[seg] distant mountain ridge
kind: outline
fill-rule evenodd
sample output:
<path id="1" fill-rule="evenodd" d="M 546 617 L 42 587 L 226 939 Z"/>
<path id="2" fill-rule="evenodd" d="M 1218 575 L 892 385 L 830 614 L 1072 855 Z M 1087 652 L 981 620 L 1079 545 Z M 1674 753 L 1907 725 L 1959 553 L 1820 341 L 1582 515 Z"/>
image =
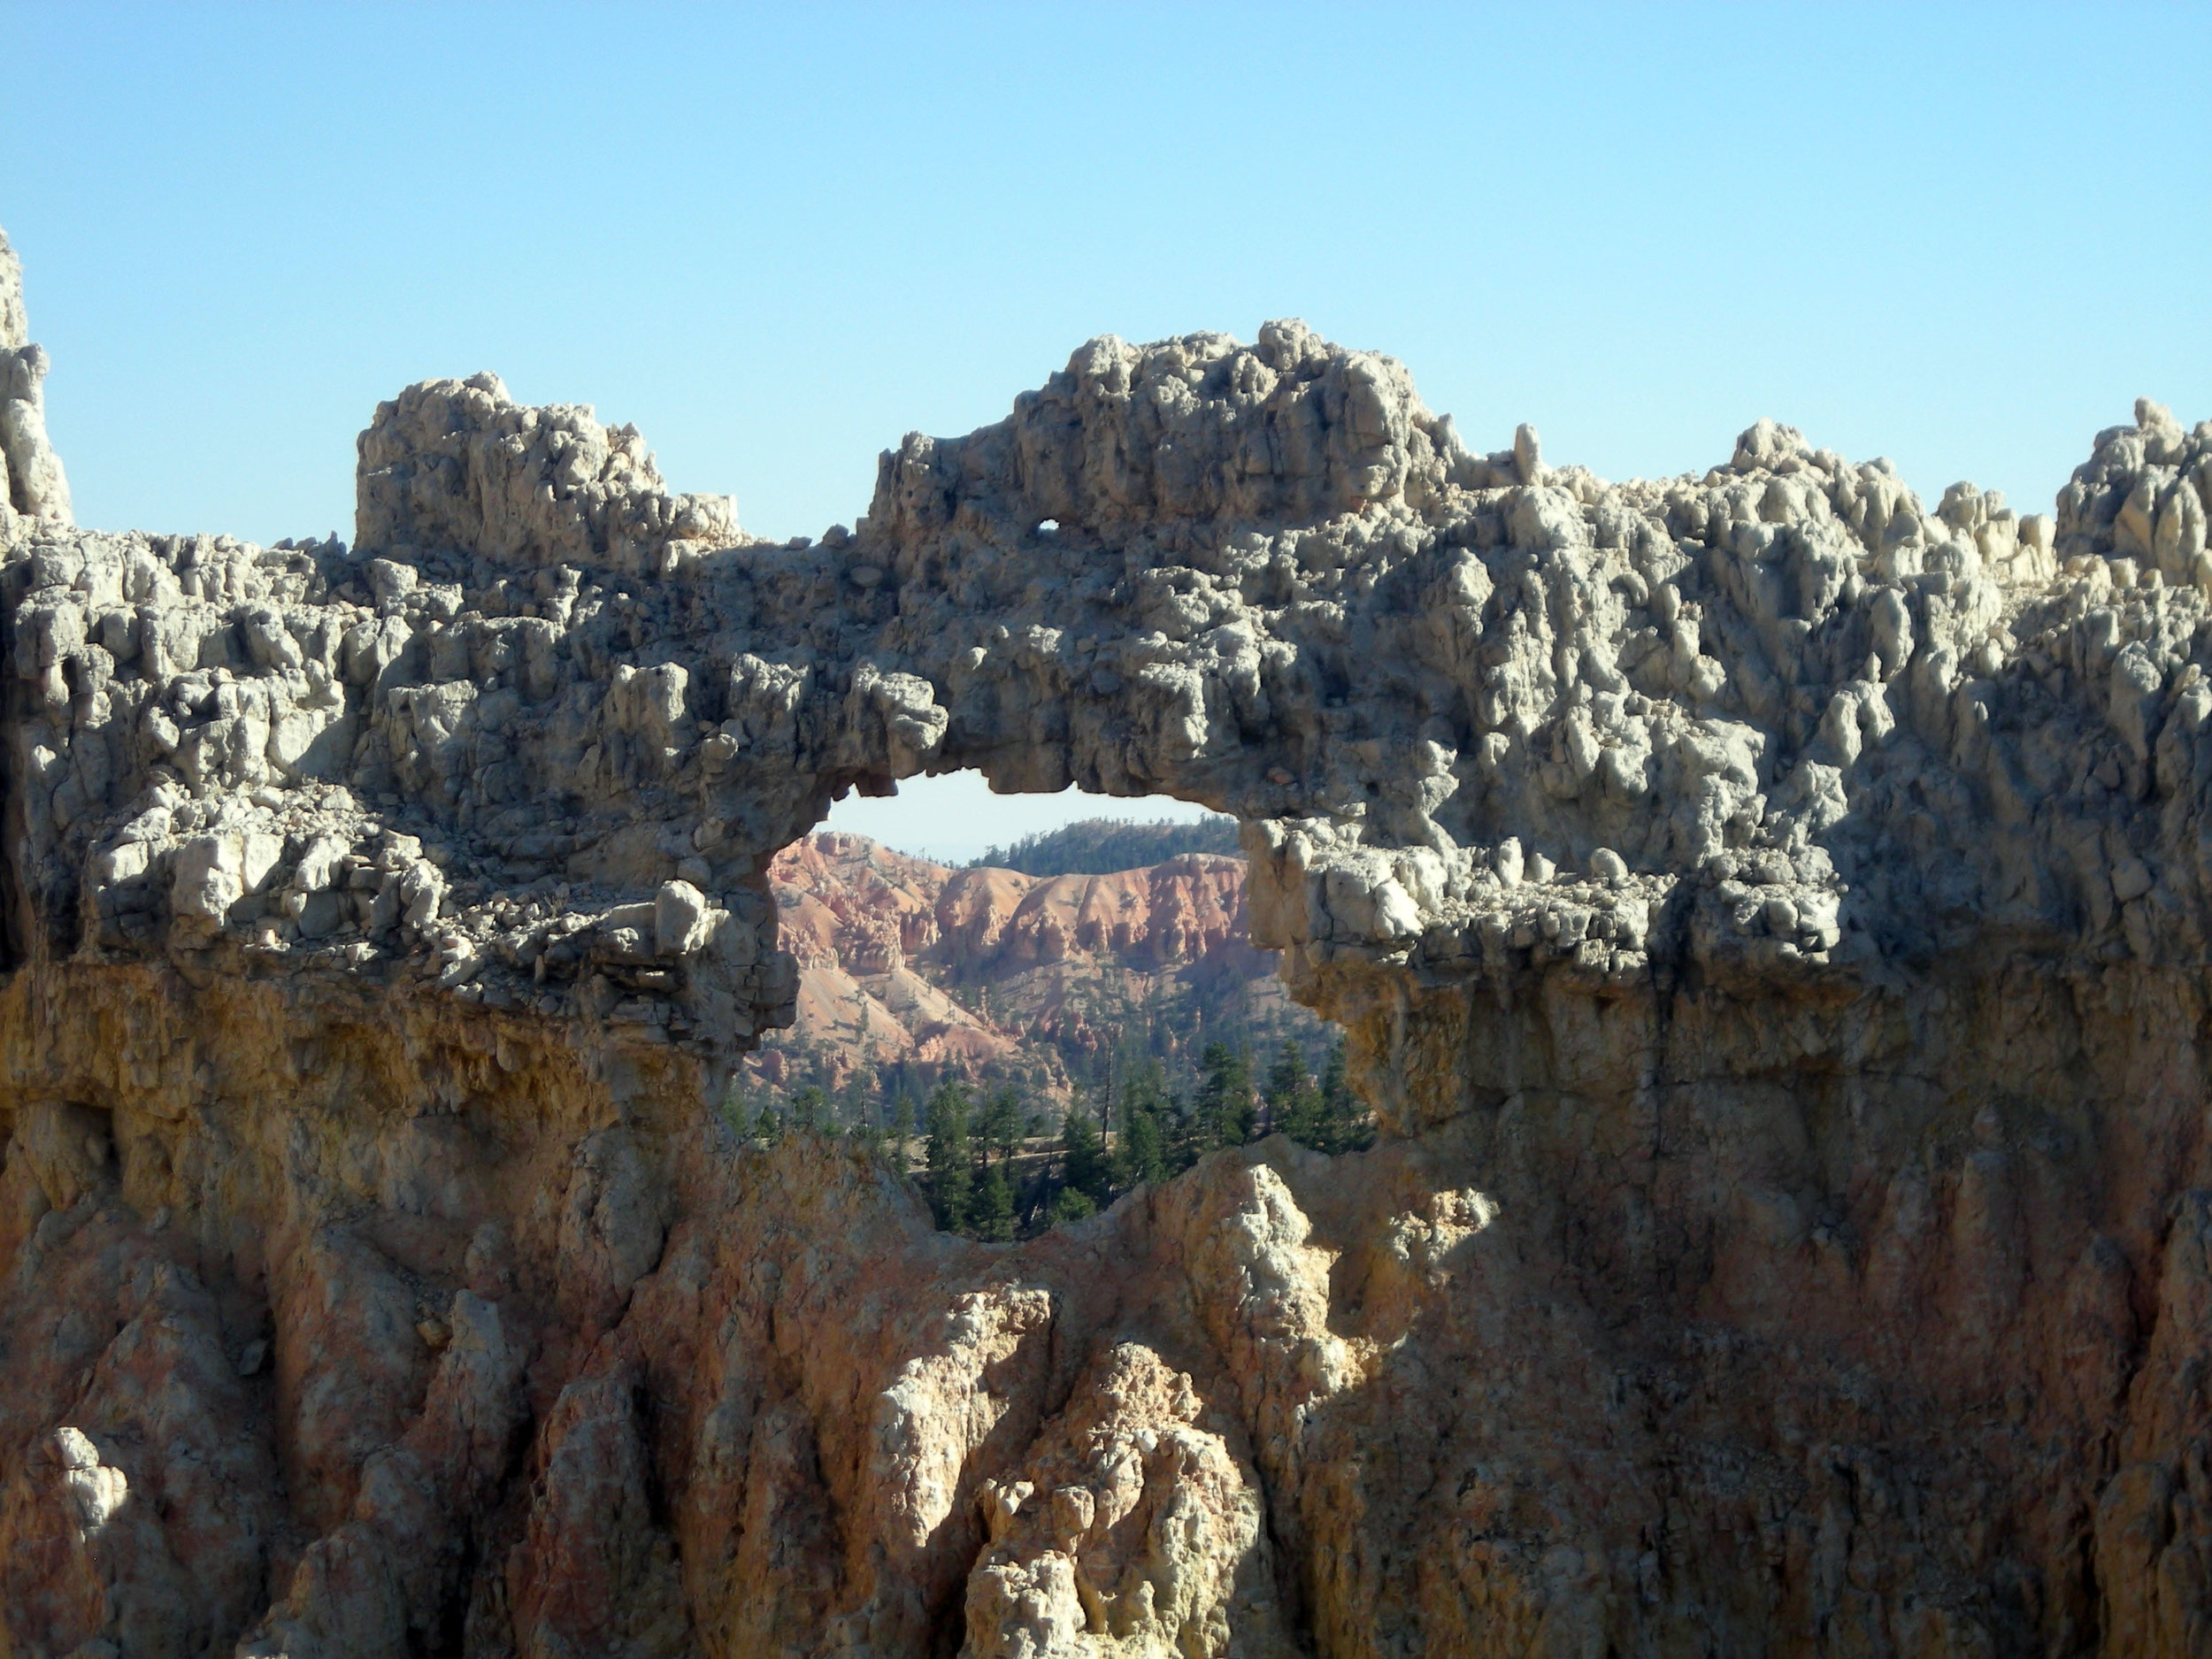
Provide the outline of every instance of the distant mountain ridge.
<path id="1" fill-rule="evenodd" d="M 1111 874 L 1153 865 L 1187 853 L 1240 856 L 1237 822 L 1232 817 L 1216 815 L 1192 824 L 1164 819 L 1146 822 L 1095 818 L 1018 839 L 1005 847 L 994 846 L 969 863 L 968 868 L 998 868 L 1041 877 Z"/>

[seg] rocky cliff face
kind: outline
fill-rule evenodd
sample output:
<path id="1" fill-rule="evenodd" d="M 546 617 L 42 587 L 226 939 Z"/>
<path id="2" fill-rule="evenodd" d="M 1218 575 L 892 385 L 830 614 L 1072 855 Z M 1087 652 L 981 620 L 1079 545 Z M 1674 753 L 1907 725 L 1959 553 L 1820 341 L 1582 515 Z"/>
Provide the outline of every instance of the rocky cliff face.
<path id="1" fill-rule="evenodd" d="M 995 427 L 887 453 L 867 517 L 810 546 L 747 541 L 726 500 L 668 493 L 634 431 L 511 402 L 490 376 L 410 388 L 363 434 L 354 546 L 82 533 L 67 525 L 9 267 L 0 289 L 20 391 L 6 403 L 5 987 L 0 989 L 0 1628 L 16 1655 L 2192 1654 L 2212 1643 L 2212 1179 L 2205 1144 L 2212 434 L 2142 403 L 2039 518 L 1959 485 L 1930 511 L 1894 478 L 1763 421 L 1706 475 L 1619 485 L 1546 462 L 1531 431 L 1486 457 L 1420 405 L 1402 367 L 1271 323 L 1258 341 L 1093 342 Z M 741 1150 L 704 1105 L 799 989 L 765 873 L 841 790 L 970 764 L 1003 787 L 1178 795 L 1244 822 L 1253 931 L 1302 1001 L 1346 1023 L 1383 1142 L 1335 1161 L 1266 1142 L 1019 1247 L 941 1236 L 877 1167 L 825 1143 Z"/>
<path id="2" fill-rule="evenodd" d="M 772 1033 L 744 1066 L 749 1081 L 787 1087 L 817 1064 L 837 1083 L 856 1069 L 912 1068 L 912 1078 L 1017 1072 L 1042 1092 L 1064 1097 L 1084 1063 L 1114 1052 L 1128 1026 L 1164 1003 L 1233 1023 L 1243 1034 L 1284 1033 L 1318 1042 L 1319 1023 L 1283 997 L 1276 954 L 1251 946 L 1241 859 L 1194 853 L 1114 874 L 1038 877 L 995 868 L 954 869 L 898 853 L 860 835 L 821 831 L 776 854 L 767 871 L 781 946 L 797 962 L 798 987 L 789 1034 Z"/>
<path id="3" fill-rule="evenodd" d="M 4 233 L 0 231 L 0 539 L 10 539 L 23 530 L 25 519 L 66 525 L 71 521 L 71 500 L 64 471 L 49 442 L 44 423 L 42 385 L 49 362 L 42 349 L 29 342 L 19 262 Z"/>

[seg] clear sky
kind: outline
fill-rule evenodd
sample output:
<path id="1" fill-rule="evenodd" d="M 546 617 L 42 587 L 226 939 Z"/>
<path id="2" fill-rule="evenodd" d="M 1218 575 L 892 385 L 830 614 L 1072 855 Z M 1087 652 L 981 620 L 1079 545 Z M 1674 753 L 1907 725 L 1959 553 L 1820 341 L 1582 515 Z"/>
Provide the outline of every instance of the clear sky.
<path id="1" fill-rule="evenodd" d="M 1502 447 L 1519 419 L 1540 426 L 1548 456 L 1617 477 L 1706 467 L 1763 414 L 1857 457 L 1886 453 L 1924 495 L 1967 476 L 2036 510 L 2142 392 L 2192 421 L 2212 415 L 2212 6 L 1030 6 L 99 5 L 0 0 L 0 217 L 25 261 L 33 334 L 54 354 L 49 420 L 87 524 L 278 536 L 349 530 L 353 440 L 377 401 L 415 379 L 494 368 L 524 400 L 585 402 L 643 429 L 676 488 L 733 491 L 754 531 L 814 534 L 864 510 L 878 451 L 910 428 L 952 434 L 993 420 L 1094 334 L 1143 339 L 1297 314 L 1334 340 L 1397 355 L 1475 446 Z"/>
<path id="2" fill-rule="evenodd" d="M 1089 795 L 1071 788 L 1052 795 L 996 795 L 978 772 L 964 772 L 940 777 L 908 780 L 894 797 L 869 799 L 852 795 L 834 806 L 826 827 L 863 833 L 910 853 L 949 864 L 964 864 L 995 848 L 1077 819 L 1097 818 L 1194 822 L 1209 816 L 1202 807 L 1166 798 L 1131 801 Z"/>

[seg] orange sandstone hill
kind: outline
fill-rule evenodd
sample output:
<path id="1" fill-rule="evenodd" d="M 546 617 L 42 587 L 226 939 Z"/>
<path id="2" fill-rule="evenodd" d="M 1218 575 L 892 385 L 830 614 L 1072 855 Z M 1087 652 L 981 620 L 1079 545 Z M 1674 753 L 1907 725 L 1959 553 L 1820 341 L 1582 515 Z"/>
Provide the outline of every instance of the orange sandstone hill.
<path id="1" fill-rule="evenodd" d="M 769 872 L 782 943 L 800 964 L 795 1023 L 749 1058 L 747 1090 L 786 1094 L 811 1082 L 851 1099 L 869 1087 L 923 1088 L 941 1075 L 1015 1079 L 1056 1098 L 1078 1084 L 1103 1081 L 1109 1065 L 1157 1057 L 1176 1076 L 1214 1039 L 1265 1049 L 1290 1035 L 1317 1055 L 1330 1028 L 1286 997 L 1276 972 L 1277 953 L 1250 945 L 1243 859 L 1194 852 L 1119 873 L 1035 876 L 989 866 L 956 869 L 905 855 L 857 834 L 821 831 L 777 854 Z"/>

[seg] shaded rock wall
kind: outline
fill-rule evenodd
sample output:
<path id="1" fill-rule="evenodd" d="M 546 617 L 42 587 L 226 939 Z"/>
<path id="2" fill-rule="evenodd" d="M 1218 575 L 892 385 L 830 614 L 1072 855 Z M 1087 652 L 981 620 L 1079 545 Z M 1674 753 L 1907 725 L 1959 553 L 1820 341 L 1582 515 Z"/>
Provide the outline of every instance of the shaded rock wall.
<path id="1" fill-rule="evenodd" d="M 1545 461 L 1532 431 L 1484 456 L 1421 406 L 1402 367 L 1283 324 L 1144 347 L 1094 341 L 996 427 L 887 453 L 868 515 L 812 545 L 748 541 L 726 499 L 668 493 L 637 437 L 578 408 L 522 409 L 488 375 L 410 388 L 362 435 L 355 546 L 84 533 L 26 496 L 6 519 L 4 1172 L 0 1172 L 0 1605 L 15 1652 L 99 1654 L 2185 1654 L 2212 1643 L 2212 1206 L 2203 1064 L 2212 435 L 2144 403 L 2038 518 L 1960 485 L 1930 511 L 1880 463 L 1856 465 L 1763 421 L 1706 475 L 1616 485 Z M 827 1144 L 740 1151 L 703 1104 L 795 991 L 763 871 L 843 790 L 972 764 L 1003 788 L 1175 794 L 1243 821 L 1254 930 L 1302 999 L 1347 1025 L 1385 1142 L 1333 1161 L 1268 1142 L 1018 1248 L 941 1236 L 881 1170 Z"/>

